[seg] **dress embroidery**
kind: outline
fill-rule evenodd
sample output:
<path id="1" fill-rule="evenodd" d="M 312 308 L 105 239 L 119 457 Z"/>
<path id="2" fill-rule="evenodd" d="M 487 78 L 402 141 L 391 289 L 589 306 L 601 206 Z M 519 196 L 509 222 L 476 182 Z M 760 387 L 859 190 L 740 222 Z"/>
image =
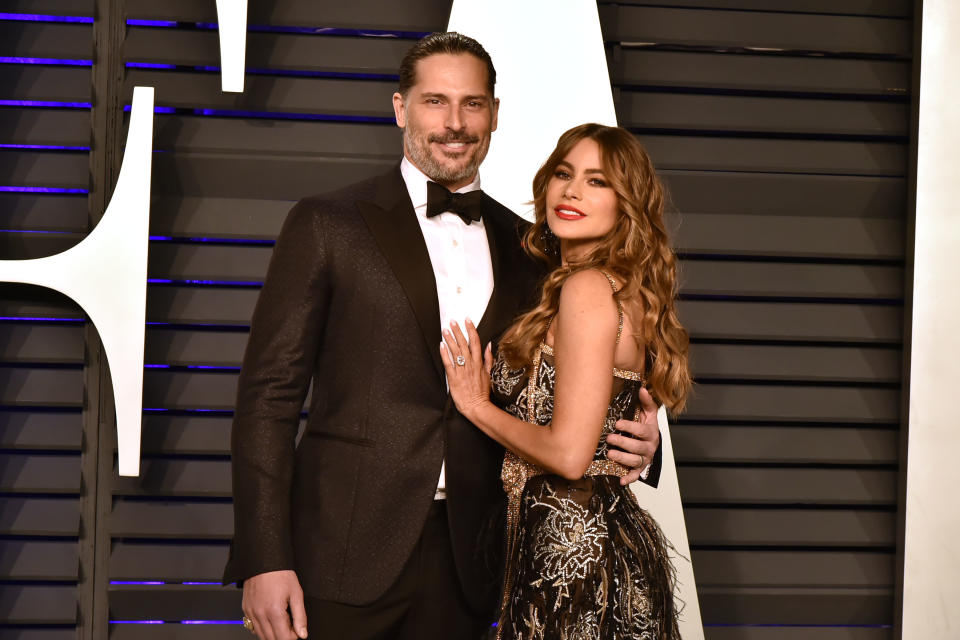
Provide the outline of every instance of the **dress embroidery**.
<path id="1" fill-rule="evenodd" d="M 606 458 L 606 435 L 615 431 L 615 421 L 625 417 L 637 419 L 642 376 L 634 371 L 622 376 L 614 372 L 615 384 L 593 461 L 582 479 L 573 482 L 547 472 L 508 451 L 503 463 L 502 480 L 508 499 L 507 526 L 507 566 L 497 639 L 526 640 L 650 640 L 679 639 L 673 602 L 673 574 L 666 543 L 653 519 L 638 505 L 632 491 L 619 485 L 619 479 L 630 470 Z M 527 422 L 543 426 L 551 423 L 556 376 L 552 349 L 541 344 L 528 371 L 511 369 L 499 353 L 491 374 L 494 400 L 509 413 Z"/>

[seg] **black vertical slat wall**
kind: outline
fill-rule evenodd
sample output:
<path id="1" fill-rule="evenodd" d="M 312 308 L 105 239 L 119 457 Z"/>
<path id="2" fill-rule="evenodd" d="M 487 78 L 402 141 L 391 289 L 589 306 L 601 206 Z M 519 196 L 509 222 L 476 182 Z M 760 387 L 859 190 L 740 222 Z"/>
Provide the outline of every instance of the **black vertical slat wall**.
<path id="1" fill-rule="evenodd" d="M 181 621 L 236 621 L 240 616 L 238 590 L 218 587 L 233 521 L 230 500 L 229 429 L 237 375 L 251 314 L 277 231 L 294 200 L 382 172 L 397 161 L 402 150 L 390 103 L 400 58 L 420 34 L 445 28 L 450 0 L 397 3 L 362 1 L 339 7 L 333 3 L 285 2 L 263 9 L 251 4 L 245 93 L 237 95 L 221 93 L 217 33 L 206 24 L 216 21 L 212 3 L 127 1 L 128 26 L 124 50 L 127 94 L 135 84 L 157 87 L 155 154 L 148 303 L 143 471 L 139 479 L 117 481 L 109 526 L 112 543 L 109 571 L 111 633 L 117 638 L 209 636 L 211 632 L 242 638 L 247 633 L 235 625 L 177 624 Z M 164 625 L 135 625 L 138 620 L 165 621 Z"/>
<path id="2" fill-rule="evenodd" d="M 599 4 L 619 120 L 644 140 L 673 194 L 675 239 L 682 257 L 682 317 L 692 332 L 696 395 L 672 431 L 707 638 L 888 638 L 892 621 L 903 254 L 912 3 L 905 0 L 662 0 Z M 390 106 L 399 59 L 418 35 L 445 27 L 451 0 L 250 3 L 245 93 L 221 94 L 213 0 L 125 0 L 124 102 L 136 84 L 156 87 L 142 471 L 138 479 L 113 478 L 110 503 L 95 525 L 110 545 L 97 579 L 105 583 L 107 605 L 98 610 L 114 638 L 247 637 L 239 625 L 239 592 L 217 586 L 231 530 L 229 431 L 236 379 L 252 310 L 279 225 L 294 200 L 382 171 L 397 160 L 401 149 Z M 0 327 L 0 442 L 2 461 L 0 635 L 35 640 L 72 636 L 92 622 L 76 611 L 84 350 L 82 313 L 67 300 L 35 288 L 4 286 Z M 1 63 L 2 99 L 82 103 L 72 107 L 0 105 L 0 186 L 80 189 L 80 193 L 0 191 L 0 258 L 46 256 L 74 243 L 89 229 L 87 212 L 90 80 L 89 65 Z M 0 57 L 90 60 L 92 4 L 19 0 L 9 12 L 88 17 L 88 22 L 0 20 Z M 28 143 L 79 149 L 27 149 Z"/>
<path id="3" fill-rule="evenodd" d="M 903 254 L 913 4 L 904 0 L 662 1 L 599 3 L 620 123 L 634 130 L 648 147 L 673 195 L 675 239 L 682 258 L 682 319 L 691 330 L 693 365 L 698 384 L 688 410 L 672 430 L 702 612 L 708 638 L 890 638 L 893 603 L 897 449 L 902 322 Z"/>
<path id="4" fill-rule="evenodd" d="M 81 483 L 82 410 L 84 399 L 84 319 L 78 307 L 58 294 L 24 286 L 0 285 L 0 636 L 7 638 L 64 640 L 77 637 L 77 618 Z M 3 3 L 0 10 L 18 12 L 0 17 L 0 259 L 26 259 L 55 253 L 75 244 L 89 228 L 88 209 L 93 1 L 62 3 L 20 1 Z"/>

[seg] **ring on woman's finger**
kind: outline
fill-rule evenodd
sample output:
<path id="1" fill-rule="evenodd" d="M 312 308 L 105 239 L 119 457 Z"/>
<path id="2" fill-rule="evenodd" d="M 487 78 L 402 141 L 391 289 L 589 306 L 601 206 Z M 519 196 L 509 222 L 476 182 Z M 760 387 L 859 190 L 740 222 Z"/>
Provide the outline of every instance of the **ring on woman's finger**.
<path id="1" fill-rule="evenodd" d="M 253 620 L 247 617 L 248 616 L 243 616 L 242 621 L 244 628 L 254 634 L 254 625 Z"/>
<path id="2" fill-rule="evenodd" d="M 466 362 L 465 356 L 461 355 L 457 355 L 455 361 L 458 366 L 465 366 Z"/>

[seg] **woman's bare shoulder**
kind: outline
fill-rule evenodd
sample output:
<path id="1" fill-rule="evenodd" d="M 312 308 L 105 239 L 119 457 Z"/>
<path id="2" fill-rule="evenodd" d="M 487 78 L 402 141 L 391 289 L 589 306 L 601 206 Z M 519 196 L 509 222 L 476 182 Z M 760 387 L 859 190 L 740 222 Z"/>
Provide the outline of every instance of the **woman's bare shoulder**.
<path id="1" fill-rule="evenodd" d="M 558 318 L 561 322 L 566 316 L 576 316 L 578 322 L 585 322 L 598 327 L 612 327 L 616 330 L 618 319 L 617 309 L 610 283 L 601 271 L 594 269 L 587 269 L 574 273 L 564 281 L 561 289 L 558 313 Z"/>

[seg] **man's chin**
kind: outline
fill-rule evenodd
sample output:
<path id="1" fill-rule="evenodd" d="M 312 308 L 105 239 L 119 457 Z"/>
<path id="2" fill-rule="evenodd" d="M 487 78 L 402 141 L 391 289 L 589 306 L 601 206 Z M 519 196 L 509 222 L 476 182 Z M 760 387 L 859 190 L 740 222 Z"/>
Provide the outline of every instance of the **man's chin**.
<path id="1" fill-rule="evenodd" d="M 470 162 L 460 162 L 454 163 L 438 161 L 434 156 L 434 165 L 444 177 L 449 176 L 449 180 L 458 181 L 471 176 L 475 173 L 475 169 L 473 169 Z"/>

